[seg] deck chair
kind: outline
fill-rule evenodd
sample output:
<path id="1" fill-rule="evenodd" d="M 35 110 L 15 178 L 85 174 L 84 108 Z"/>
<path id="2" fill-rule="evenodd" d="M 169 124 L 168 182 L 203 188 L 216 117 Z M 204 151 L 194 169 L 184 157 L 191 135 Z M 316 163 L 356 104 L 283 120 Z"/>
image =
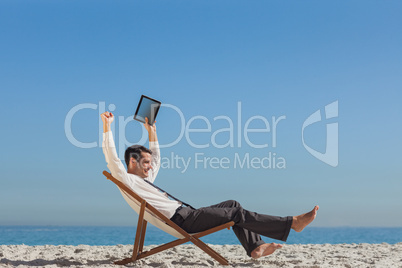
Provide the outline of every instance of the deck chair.
<path id="1" fill-rule="evenodd" d="M 230 229 L 230 227 L 234 225 L 233 221 L 224 224 L 199 233 L 189 234 L 165 216 L 139 196 L 123 183 L 118 180 L 105 170 L 103 174 L 110 180 L 116 184 L 126 201 L 139 215 L 133 251 L 132 256 L 119 261 L 116 261 L 115 264 L 124 265 L 149 256 L 190 241 L 217 261 L 222 265 L 227 265 L 229 264 L 227 260 L 199 239 L 199 238 L 221 230 L 226 228 Z M 179 239 L 159 246 L 143 252 L 144 238 L 145 238 L 146 228 L 148 222 L 165 232 Z"/>

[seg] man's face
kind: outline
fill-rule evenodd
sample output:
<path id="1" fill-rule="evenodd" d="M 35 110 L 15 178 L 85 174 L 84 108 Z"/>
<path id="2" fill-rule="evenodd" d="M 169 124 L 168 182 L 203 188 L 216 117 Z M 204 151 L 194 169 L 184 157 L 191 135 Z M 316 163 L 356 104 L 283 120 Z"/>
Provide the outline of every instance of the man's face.
<path id="1" fill-rule="evenodd" d="M 138 176 L 142 178 L 145 178 L 149 176 L 149 170 L 152 169 L 151 162 L 151 154 L 145 152 L 141 152 L 142 157 L 141 158 L 138 162 L 133 158 L 131 159 L 134 163 L 133 162 L 134 168 L 133 173 Z"/>

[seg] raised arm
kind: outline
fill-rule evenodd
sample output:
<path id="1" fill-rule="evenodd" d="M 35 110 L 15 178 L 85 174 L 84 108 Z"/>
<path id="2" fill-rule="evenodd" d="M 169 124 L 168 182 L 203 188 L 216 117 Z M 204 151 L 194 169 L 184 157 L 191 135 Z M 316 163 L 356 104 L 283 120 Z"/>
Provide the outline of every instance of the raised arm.
<path id="1" fill-rule="evenodd" d="M 150 142 L 156 142 L 158 141 L 156 131 L 156 124 L 155 126 L 156 120 L 153 125 L 151 125 L 148 123 L 148 119 L 146 116 L 145 120 L 146 122 L 144 124 L 145 129 L 148 131 L 149 141 Z"/>
<path id="2" fill-rule="evenodd" d="M 127 175 L 126 169 L 125 168 L 121 161 L 118 157 L 115 146 L 112 133 L 110 129 L 110 125 L 114 120 L 114 115 L 110 112 L 106 112 L 101 114 L 101 118 L 103 123 L 103 141 L 102 146 L 106 161 L 108 165 L 107 166 L 114 177 L 118 179 L 123 182 L 125 182 Z"/>
<path id="3" fill-rule="evenodd" d="M 149 176 L 148 180 L 152 182 L 154 181 L 157 175 L 160 168 L 160 152 L 159 145 L 157 137 L 156 128 L 155 122 L 153 125 L 148 124 L 148 118 L 145 118 L 144 128 L 148 131 L 149 141 L 149 149 L 153 152 L 152 155 L 152 172 L 151 176 Z"/>

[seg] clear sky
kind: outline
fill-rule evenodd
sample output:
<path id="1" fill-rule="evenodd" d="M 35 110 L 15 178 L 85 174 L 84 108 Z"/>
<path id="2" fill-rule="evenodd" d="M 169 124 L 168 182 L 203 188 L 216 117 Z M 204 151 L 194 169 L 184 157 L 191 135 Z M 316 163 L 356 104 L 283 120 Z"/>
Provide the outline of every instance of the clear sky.
<path id="1" fill-rule="evenodd" d="M 140 141 L 144 130 L 138 122 L 131 120 L 142 93 L 164 102 L 157 119 L 157 129 L 161 145 L 177 142 L 161 150 L 164 163 L 156 181 L 159 186 L 197 207 L 235 198 L 246 208 L 264 213 L 283 216 L 299 214 L 320 205 L 320 211 L 314 226 L 402 226 L 401 118 L 402 60 L 402 3 L 397 1 L 69 1 L 30 1 L 2 0 L 0 4 L 0 78 L 2 125 L 1 130 L 0 225 L 136 225 L 136 217 L 113 184 L 100 173 L 107 168 L 100 144 L 99 113 L 110 106 L 116 116 L 114 137 L 118 148 Z M 332 166 L 314 157 L 311 151 L 329 155 Z M 320 110 L 321 120 L 309 125 L 308 118 Z M 185 170 L 181 160 L 190 161 Z M 325 105 L 334 104 L 325 114 Z"/>

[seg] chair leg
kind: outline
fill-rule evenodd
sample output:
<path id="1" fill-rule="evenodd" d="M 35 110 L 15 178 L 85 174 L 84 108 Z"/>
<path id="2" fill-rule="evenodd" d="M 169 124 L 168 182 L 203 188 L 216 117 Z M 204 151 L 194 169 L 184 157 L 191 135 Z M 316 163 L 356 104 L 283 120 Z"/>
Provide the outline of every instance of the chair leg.
<path id="1" fill-rule="evenodd" d="M 144 199 L 141 204 L 141 205 L 138 222 L 137 227 L 135 240 L 133 250 L 132 257 L 123 259 L 124 260 L 117 261 L 113 263 L 120 265 L 124 265 L 129 263 L 135 261 L 141 252 L 143 247 L 145 236 L 146 227 L 147 223 L 144 219 L 145 208 L 146 206 L 146 202 Z"/>
<path id="2" fill-rule="evenodd" d="M 138 255 L 137 260 L 143 258 L 150 256 L 163 251 L 174 247 L 185 243 L 190 241 L 190 239 L 188 238 L 184 238 L 182 239 L 178 239 L 162 245 L 157 246 L 147 251 L 143 252 Z"/>
<path id="3" fill-rule="evenodd" d="M 147 225 L 147 221 L 145 220 L 143 220 L 142 224 L 142 228 L 141 239 L 140 241 L 138 254 L 141 254 L 143 250 L 143 248 L 146 232 Z"/>
<path id="4" fill-rule="evenodd" d="M 206 253 L 216 260 L 217 261 L 222 265 L 229 265 L 229 262 L 222 256 L 211 248 L 206 244 L 200 240 L 201 239 L 195 237 L 191 237 L 190 241 L 192 242 Z"/>
<path id="5" fill-rule="evenodd" d="M 141 204 L 141 205 L 138 222 L 137 227 L 136 236 L 133 251 L 132 257 L 133 261 L 136 260 L 140 252 L 140 247 L 142 251 L 142 246 L 144 242 L 145 230 L 142 229 L 146 228 L 146 224 L 144 225 L 144 221 L 146 223 L 146 221 L 144 220 L 144 216 L 146 204 L 146 202 L 144 199 Z"/>

